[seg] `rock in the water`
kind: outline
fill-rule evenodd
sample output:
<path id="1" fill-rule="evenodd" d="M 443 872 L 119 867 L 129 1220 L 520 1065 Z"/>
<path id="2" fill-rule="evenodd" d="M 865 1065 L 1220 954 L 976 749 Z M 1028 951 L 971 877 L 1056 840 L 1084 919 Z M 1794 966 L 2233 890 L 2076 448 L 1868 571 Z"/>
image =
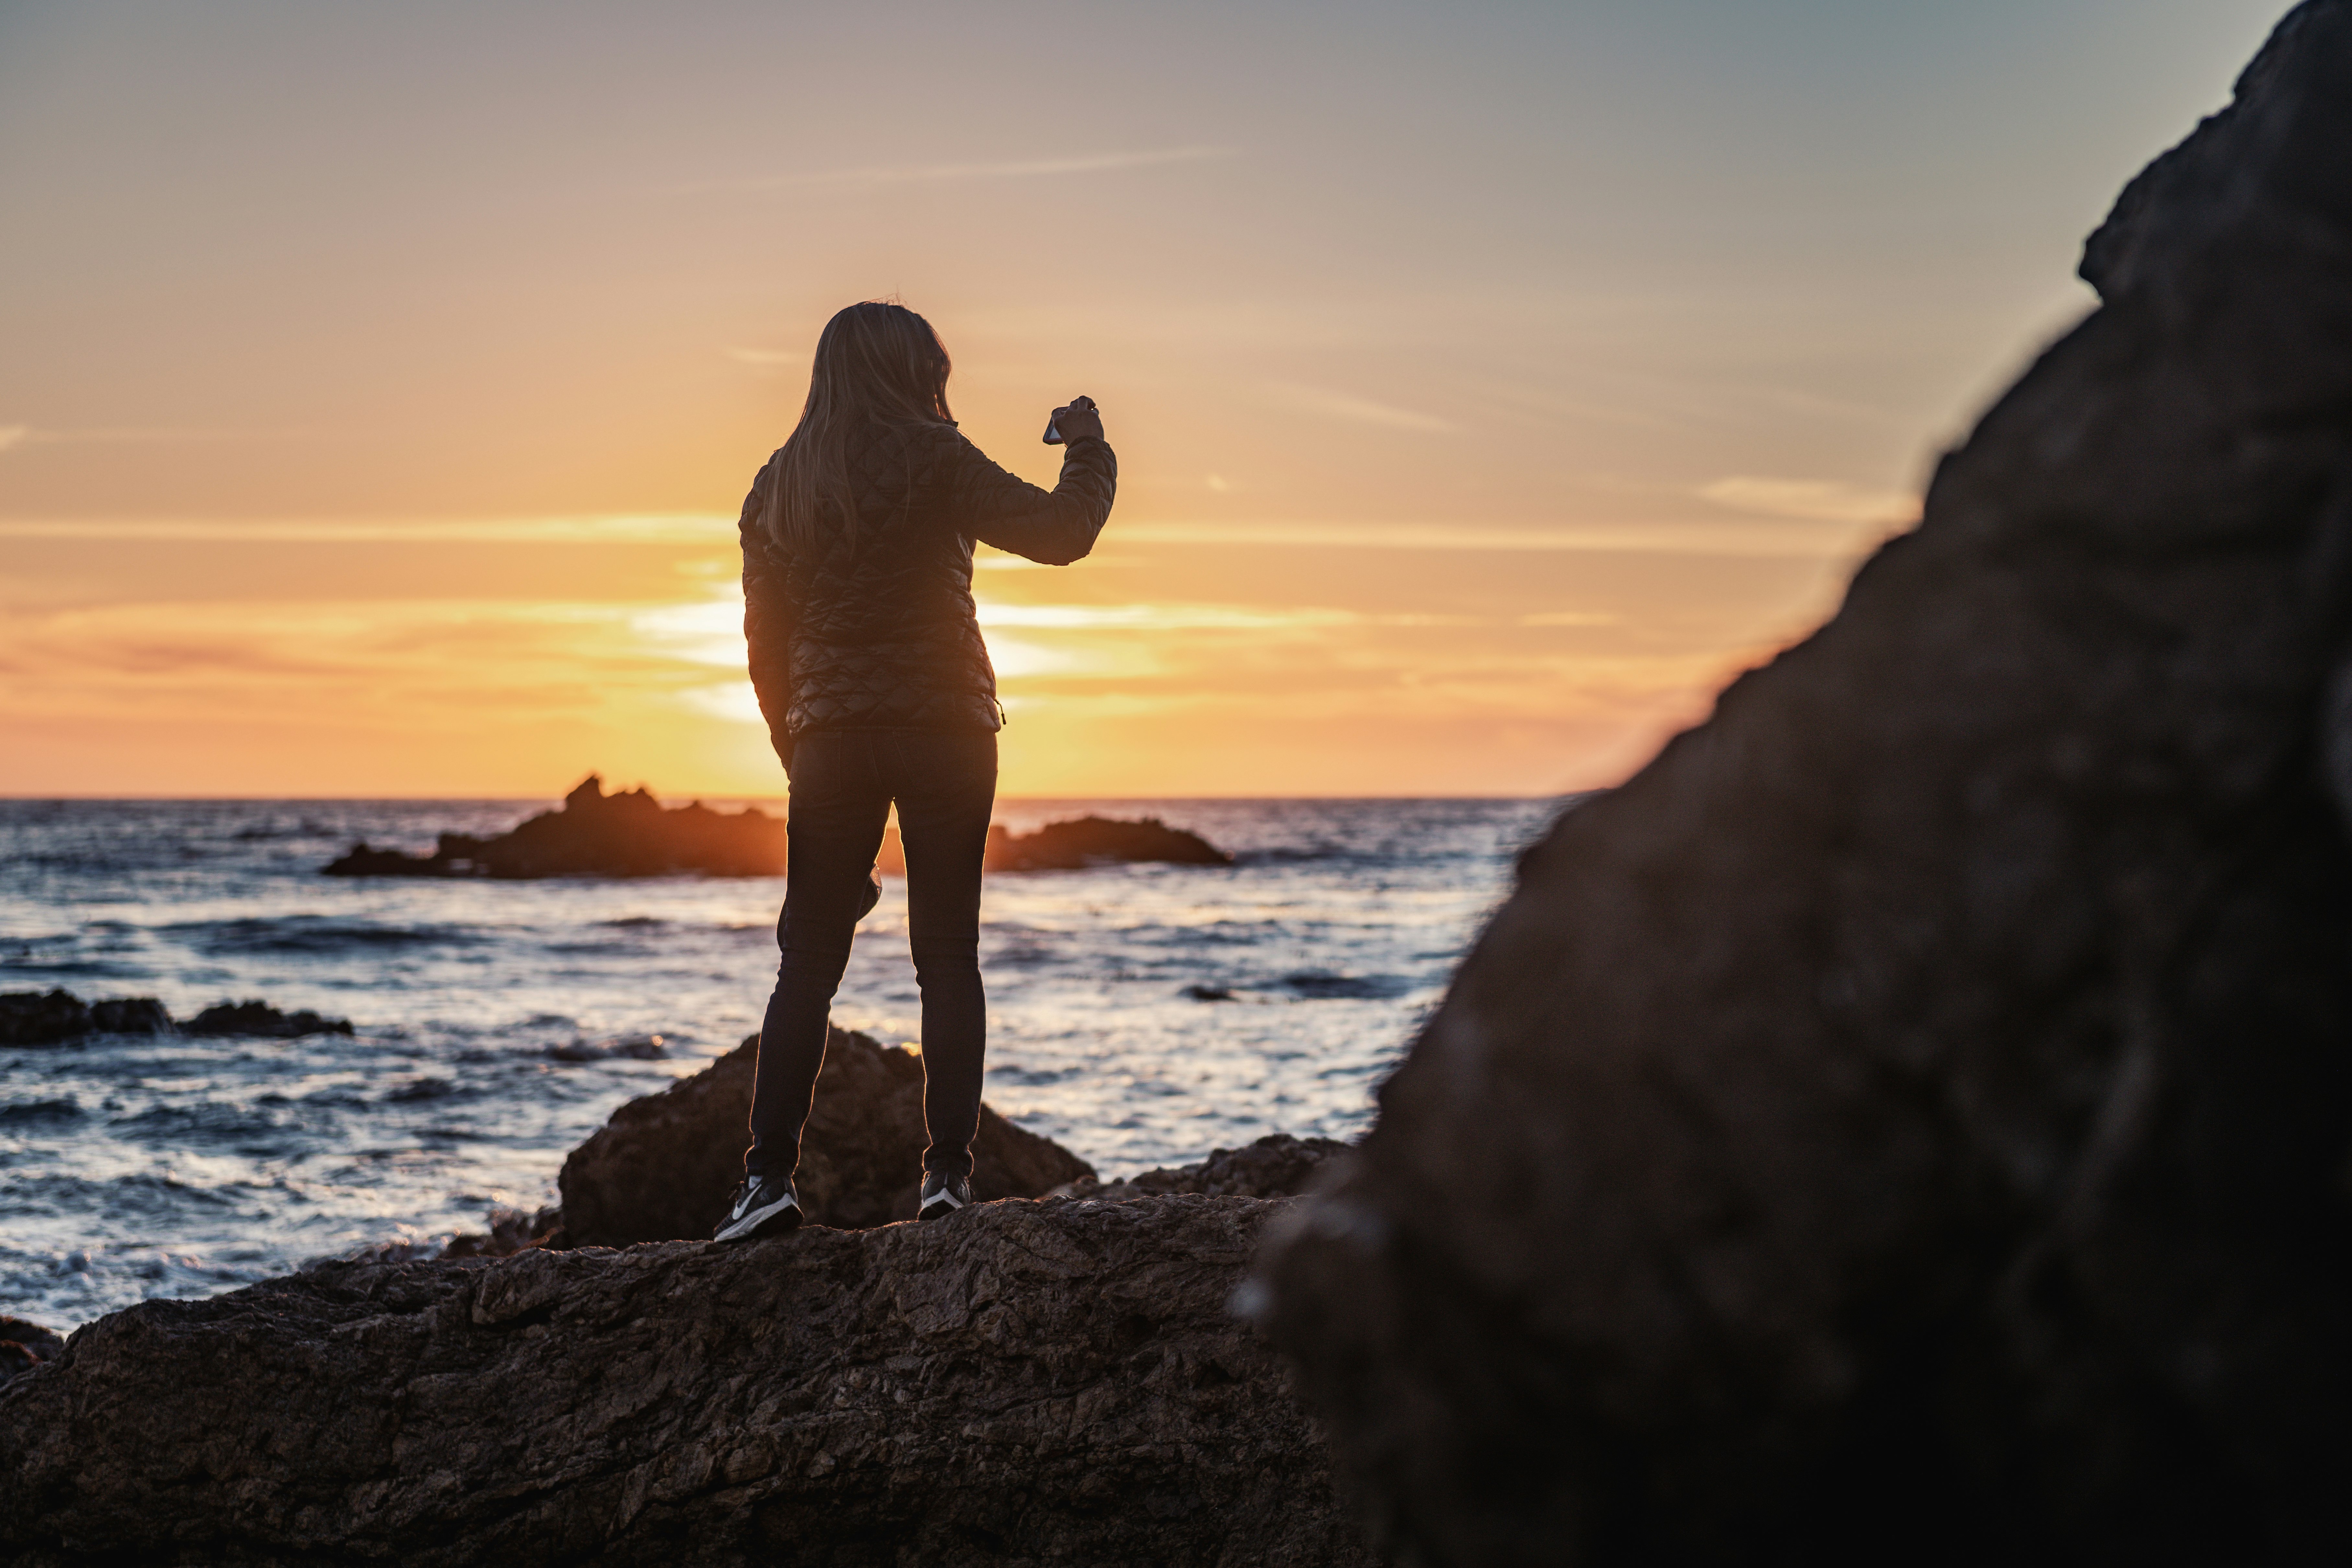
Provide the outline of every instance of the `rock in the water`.
<path id="1" fill-rule="evenodd" d="M 1076 869 L 1094 865 L 1153 862 L 1220 866 L 1234 864 L 1234 858 L 1189 830 L 1171 827 L 1154 816 L 1131 821 L 1089 816 L 1048 824 L 1030 835 L 1016 835 L 1002 826 L 991 826 L 984 851 L 983 868 L 990 872 Z M 895 826 L 887 828 L 877 861 L 877 870 L 889 876 L 905 876 L 903 849 Z"/>
<path id="2" fill-rule="evenodd" d="M 1618 792 L 1579 806 L 1523 859 L 1520 880 L 1381 1099 L 1379 1124 L 1266 1264 L 1266 1320 L 1297 1360 L 1358 1495 L 1392 1548 L 1423 1564 L 2318 1563 L 2352 1561 L 2352 2 L 2316 0 L 2293 14 L 2221 113 L 2132 184 L 2084 261 L 2105 304 L 2029 372 L 1936 474 L 1920 529 L 1880 552 L 1819 635 L 1725 691 L 1715 714 Z"/>
<path id="3" fill-rule="evenodd" d="M 1099 1198 L 1109 1202 L 1181 1193 L 1272 1198 L 1302 1194 L 1326 1162 L 1346 1152 L 1349 1145 L 1329 1139 L 1277 1133 L 1264 1137 L 1239 1150 L 1216 1149 L 1205 1161 L 1184 1167 L 1157 1169 L 1110 1184 L 1086 1177 L 1056 1189 L 1055 1195 Z"/>
<path id="4" fill-rule="evenodd" d="M 658 1093 L 629 1101 L 567 1159 L 559 1178 L 566 1242 L 572 1246 L 614 1246 L 709 1236 L 742 1172 L 757 1045 L 755 1035 L 709 1068 Z M 831 1031 L 803 1143 L 796 1186 L 814 1223 L 845 1228 L 873 1226 L 914 1217 L 925 1138 L 921 1112 L 922 1068 L 917 1055 L 836 1027 Z M 973 1188 L 977 1198 L 1034 1197 L 1094 1173 L 1085 1162 L 1049 1141 L 1014 1126 L 983 1105 L 974 1144 Z"/>
<path id="5" fill-rule="evenodd" d="M 293 1038 L 318 1034 L 353 1035 L 353 1027 L 348 1020 L 327 1017 L 307 1008 L 288 1014 L 256 999 L 238 1003 L 220 1003 L 205 1008 L 184 1026 L 184 1033 L 194 1036 L 282 1038 Z"/>
<path id="6" fill-rule="evenodd" d="M 33 992 L 0 994 L 0 1045 L 41 1045 L 79 1037 L 91 1031 L 89 1007 L 63 988 L 46 993 Z"/>
<path id="7" fill-rule="evenodd" d="M 87 1004 L 61 988 L 46 993 L 27 992 L 0 994 L 0 1047 L 53 1044 L 94 1034 L 151 1034 L 169 1032 L 173 1026 L 165 1008 L 154 998 L 128 998 Z"/>
<path id="8" fill-rule="evenodd" d="M 373 848 L 363 842 L 322 870 L 335 876 L 483 876 L 520 879 L 571 875 L 643 877 L 696 872 L 724 876 L 782 875 L 787 865 L 786 824 L 751 807 L 731 815 L 711 811 L 698 802 L 668 811 L 645 788 L 607 796 L 593 773 L 566 796 L 562 809 L 535 815 L 507 834 L 490 838 L 444 833 L 430 858 Z"/>
<path id="9" fill-rule="evenodd" d="M 989 871 L 1024 871 L 1081 868 L 1092 864 L 1156 862 L 1195 865 L 1231 865 L 1234 858 L 1188 830 L 1172 827 L 1154 816 L 1130 821 L 1088 816 L 1048 824 L 1031 834 L 1018 836 L 1001 826 L 991 826 L 983 863 Z"/>
<path id="10" fill-rule="evenodd" d="M 1370 1563 L 1332 1500 L 1323 1452 L 1273 1355 L 1225 1308 L 1272 1204 L 1189 1195 L 1144 1204 L 981 1205 L 944 1222 L 858 1233 L 810 1229 L 774 1242 L 521 1254 L 505 1261 L 336 1266 L 201 1301 L 150 1301 L 82 1329 L 69 1360 L 0 1394 L 0 1557 L 12 1562 L 397 1562 L 420 1567 L 797 1563 L 844 1568 L 1058 1563 L 1345 1568 Z"/>

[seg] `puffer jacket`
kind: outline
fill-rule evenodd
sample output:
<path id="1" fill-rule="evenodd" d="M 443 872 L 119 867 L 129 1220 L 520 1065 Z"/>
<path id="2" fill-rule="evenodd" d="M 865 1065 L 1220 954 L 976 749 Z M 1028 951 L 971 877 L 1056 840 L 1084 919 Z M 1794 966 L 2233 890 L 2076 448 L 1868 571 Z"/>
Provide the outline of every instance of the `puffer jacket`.
<path id="1" fill-rule="evenodd" d="M 950 424 L 875 424 L 847 454 L 857 527 L 838 531 L 816 552 L 793 552 L 774 542 L 765 524 L 782 455 L 772 456 L 747 496 L 740 523 L 750 675 L 778 754 L 789 766 L 793 738 L 814 731 L 883 727 L 992 732 L 1002 726 L 993 672 L 977 622 L 971 584 L 975 540 L 1046 564 L 1066 564 L 1088 554 L 1111 510 L 1116 486 L 1116 456 L 1100 438 L 1070 442 L 1055 490 L 1042 490 L 995 465 Z"/>

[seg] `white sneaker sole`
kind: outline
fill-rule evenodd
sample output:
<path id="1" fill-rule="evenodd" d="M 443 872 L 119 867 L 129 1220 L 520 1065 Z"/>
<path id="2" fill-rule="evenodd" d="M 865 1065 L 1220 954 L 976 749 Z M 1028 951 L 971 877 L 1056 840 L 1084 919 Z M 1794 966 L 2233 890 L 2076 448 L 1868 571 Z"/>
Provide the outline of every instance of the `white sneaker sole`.
<path id="1" fill-rule="evenodd" d="M 751 1211 L 720 1227 L 713 1240 L 723 1242 L 754 1238 L 762 1233 L 781 1234 L 797 1227 L 803 1216 L 796 1199 L 788 1197 Z"/>

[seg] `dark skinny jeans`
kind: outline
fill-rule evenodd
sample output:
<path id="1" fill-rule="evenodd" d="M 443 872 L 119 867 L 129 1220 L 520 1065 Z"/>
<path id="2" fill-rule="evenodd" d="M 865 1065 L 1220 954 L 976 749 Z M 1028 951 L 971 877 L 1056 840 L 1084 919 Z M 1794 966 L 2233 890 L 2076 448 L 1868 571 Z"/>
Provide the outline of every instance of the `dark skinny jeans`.
<path id="1" fill-rule="evenodd" d="M 891 805 L 896 802 L 907 868 L 910 943 L 920 991 L 927 1170 L 968 1177 L 980 1103 L 985 1049 L 985 1002 L 976 953 L 982 862 L 997 775 L 996 738 L 991 733 L 877 729 L 812 732 L 795 740 L 790 773 L 788 888 L 776 931 L 782 957 L 777 983 L 765 1012 L 757 1060 L 747 1173 L 789 1176 L 797 1169 L 801 1139 L 823 1060 L 830 1005 L 843 975 Z"/>

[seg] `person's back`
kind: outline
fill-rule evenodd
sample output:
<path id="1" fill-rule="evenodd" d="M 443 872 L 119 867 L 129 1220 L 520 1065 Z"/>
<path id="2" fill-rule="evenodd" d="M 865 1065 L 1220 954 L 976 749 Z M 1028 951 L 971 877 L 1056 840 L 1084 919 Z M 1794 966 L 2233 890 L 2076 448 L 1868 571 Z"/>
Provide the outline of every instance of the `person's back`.
<path id="1" fill-rule="evenodd" d="M 745 1178 L 716 1237 L 737 1240 L 792 1228 L 803 1216 L 792 1179 L 823 1053 L 830 1004 L 845 967 L 855 926 L 878 896 L 869 872 L 895 804 L 908 868 L 909 939 L 922 995 L 927 1147 L 917 1218 L 936 1218 L 971 1201 L 970 1142 L 976 1130 L 985 1043 L 985 1003 L 977 962 L 981 868 L 993 798 L 1001 710 L 970 586 L 975 542 L 1059 565 L 1088 553 L 1116 494 L 1116 461 L 1089 398 L 1054 411 L 1067 447 L 1059 484 L 1048 493 L 999 468 L 955 430 L 943 392 L 950 363 L 927 322 L 901 306 L 868 302 L 837 313 L 821 338 L 801 425 L 756 479 L 740 521 L 750 676 L 790 782 L 788 891 L 777 928 L 782 962 L 761 1028 Z"/>
<path id="2" fill-rule="evenodd" d="M 1057 565 L 1088 553 L 1115 494 L 1116 459 L 1101 439 L 1071 442 L 1061 486 L 1046 493 L 1003 471 L 947 422 L 874 421 L 851 429 L 843 446 L 856 513 L 794 546 L 777 540 L 769 522 L 781 486 L 785 453 L 780 450 L 756 481 L 740 526 L 745 563 L 746 633 L 753 678 L 772 731 L 797 732 L 854 725 L 995 731 L 1002 725 L 992 670 L 978 625 L 971 589 L 974 540 Z M 789 693 L 782 712 L 764 707 L 772 690 Z"/>

